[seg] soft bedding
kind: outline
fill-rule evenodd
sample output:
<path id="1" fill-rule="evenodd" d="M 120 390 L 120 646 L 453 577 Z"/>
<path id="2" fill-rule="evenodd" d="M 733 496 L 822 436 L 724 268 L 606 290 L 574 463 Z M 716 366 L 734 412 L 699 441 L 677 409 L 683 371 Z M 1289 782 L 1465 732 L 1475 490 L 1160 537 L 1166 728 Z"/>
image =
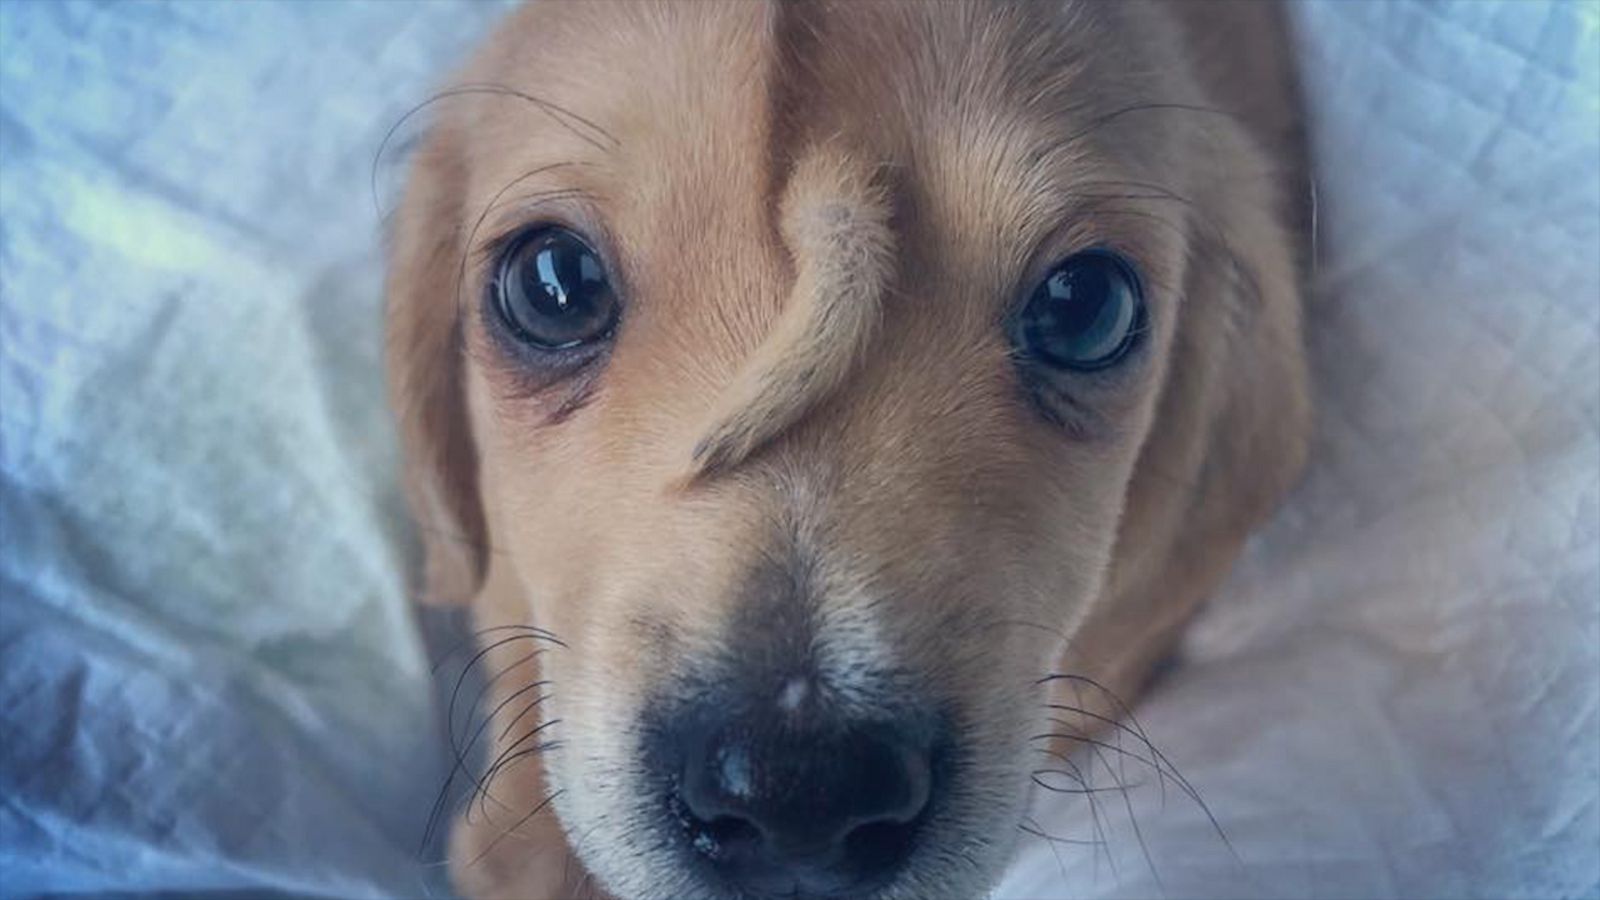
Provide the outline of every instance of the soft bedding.
<path id="1" fill-rule="evenodd" d="M 375 162 L 383 136 L 504 8 L 476 3 L 9 3 L 0 4 L 0 787 L 0 893 L 261 890 L 325 896 L 438 896 L 447 893 L 436 846 L 421 847 L 426 815 L 447 768 L 433 666 L 448 644 L 427 645 L 404 591 L 411 544 L 400 511 L 379 367 L 382 221 L 412 127 Z M 1174 666 L 1135 712 L 1160 757 L 1129 736 L 1122 745 L 1160 768 L 1111 752 L 1079 761 L 1103 794 L 1041 794 L 1024 854 L 998 892 L 1005 897 L 1288 896 L 1600 896 L 1600 3 L 1533 0 L 1443 3 L 1310 1 L 1294 5 L 1314 138 L 1319 253 L 1309 331 L 1319 386 L 1319 430 L 1311 473 L 1194 628 Z"/>

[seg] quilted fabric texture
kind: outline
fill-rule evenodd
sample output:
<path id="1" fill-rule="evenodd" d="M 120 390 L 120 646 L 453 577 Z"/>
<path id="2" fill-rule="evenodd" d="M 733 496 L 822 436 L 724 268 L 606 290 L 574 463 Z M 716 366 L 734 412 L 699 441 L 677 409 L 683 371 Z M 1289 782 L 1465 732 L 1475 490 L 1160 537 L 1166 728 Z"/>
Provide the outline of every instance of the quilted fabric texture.
<path id="1" fill-rule="evenodd" d="M 399 577 L 411 548 L 401 522 L 378 362 L 381 231 L 370 182 L 379 141 L 504 7 L 471 3 L 88 4 L 0 2 L 0 761 L 0 892 L 272 890 L 308 895 L 417 897 L 448 893 L 434 858 L 416 849 L 443 767 L 429 668 Z M 1600 3 L 1535 0 L 1376 3 L 1312 0 L 1294 6 L 1316 143 L 1319 256 L 1309 328 L 1321 404 L 1315 460 L 1306 480 L 1193 630 L 1178 665 L 1136 711 L 1161 758 L 1134 739 L 1077 762 L 1107 793 L 1041 796 L 1023 856 L 998 892 L 1004 897 L 1600 896 L 1600 66 Z M 377 165 L 379 206 L 391 203 L 397 152 Z"/>
<path id="2" fill-rule="evenodd" d="M 1596 333 L 1600 310 L 1600 5 L 1529 3 L 1333 3 L 1295 6 L 1317 161 L 1320 251 L 1309 330 L 1321 416 L 1313 464 L 1305 482 L 1192 632 L 1181 668 L 1139 710 L 1139 722 L 1200 793 L 1238 852 L 1235 860 L 1199 807 L 1147 766 L 1128 763 L 1131 815 L 1119 794 L 1099 795 L 1099 829 L 1088 803 L 1052 798 L 1041 829 L 1057 837 L 1109 841 L 1108 851 L 1059 846 L 1063 860 L 1029 858 L 1003 892 L 1014 897 L 1057 896 L 1064 878 L 1080 895 L 1126 897 L 1185 895 L 1285 897 L 1590 896 L 1600 890 L 1600 721 L 1595 716 L 1600 647 Z M 1132 823 L 1139 822 L 1154 866 L 1147 865 Z"/>
<path id="3" fill-rule="evenodd" d="M 407 547 L 381 376 L 381 231 L 370 188 L 374 151 L 387 130 L 498 12 L 492 7 L 277 3 L 108 4 L 0 3 L 0 343 L 0 501 L 4 504 L 0 596 L 0 895 L 52 890 L 278 888 L 307 894 L 413 896 L 440 889 L 439 870 L 417 860 L 422 821 L 440 779 L 428 666 L 402 589 Z"/>

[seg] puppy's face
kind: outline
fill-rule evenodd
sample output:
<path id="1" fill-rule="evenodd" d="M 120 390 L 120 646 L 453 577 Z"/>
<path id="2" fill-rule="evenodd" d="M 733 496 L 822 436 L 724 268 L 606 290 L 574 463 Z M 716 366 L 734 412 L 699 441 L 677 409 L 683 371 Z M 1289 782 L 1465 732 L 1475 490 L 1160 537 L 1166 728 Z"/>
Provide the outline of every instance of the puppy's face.
<path id="1" fill-rule="evenodd" d="M 1240 302 L 1194 271 L 1208 253 L 1203 197 L 1214 189 L 1216 148 L 1240 142 L 1229 126 L 1128 110 L 1191 99 L 1170 35 L 1159 22 L 1116 13 L 1065 15 L 1041 5 L 865 4 L 837 8 L 537 3 L 505 24 L 441 113 L 401 218 L 394 277 L 396 382 L 424 515 L 476 539 L 430 547 L 436 591 L 479 590 L 485 626 L 520 621 L 550 631 L 565 645 L 540 660 L 551 695 L 538 711 L 561 747 L 543 758 L 556 808 L 579 856 L 621 896 L 974 895 L 994 876 L 1014 841 L 1044 710 L 1038 680 L 1114 585 L 1119 532 L 1158 557 L 1191 498 L 1130 511 L 1186 328 L 1212 334 Z M 1150 479 L 1186 499 L 1206 453 L 1196 451 Z M 1206 393 L 1186 420 L 1207 421 L 1225 404 Z M 1188 376 L 1210 385 L 1229 359 Z M 1192 423 L 1178 440 L 1210 440 Z"/>

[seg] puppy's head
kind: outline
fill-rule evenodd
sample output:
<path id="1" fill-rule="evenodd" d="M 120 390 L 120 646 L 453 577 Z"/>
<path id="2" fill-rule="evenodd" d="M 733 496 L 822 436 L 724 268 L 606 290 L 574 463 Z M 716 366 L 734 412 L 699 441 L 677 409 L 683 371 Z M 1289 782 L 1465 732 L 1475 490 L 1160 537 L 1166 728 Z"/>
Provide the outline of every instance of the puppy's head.
<path id="1" fill-rule="evenodd" d="M 1229 117 L 1176 114 L 1208 103 L 1187 71 L 1175 31 L 1158 17 L 1097 3 L 1066 12 L 1043 4 L 660 5 L 536 3 L 505 23 L 440 110 L 400 215 L 391 281 L 391 367 L 418 511 L 426 526 L 430 595 L 478 601 L 490 618 L 548 628 L 567 648 L 542 659 L 561 748 L 544 760 L 562 821 L 584 863 L 623 896 L 974 895 L 1009 853 L 1029 781 L 1028 741 L 1044 714 L 1038 680 L 1100 611 L 1183 577 L 1175 559 L 1231 546 L 1278 492 L 1296 462 L 1261 433 L 1296 433 L 1302 417 L 1289 244 L 1273 220 L 1264 159 Z M 1113 657 L 1135 647 L 1086 648 Z"/>

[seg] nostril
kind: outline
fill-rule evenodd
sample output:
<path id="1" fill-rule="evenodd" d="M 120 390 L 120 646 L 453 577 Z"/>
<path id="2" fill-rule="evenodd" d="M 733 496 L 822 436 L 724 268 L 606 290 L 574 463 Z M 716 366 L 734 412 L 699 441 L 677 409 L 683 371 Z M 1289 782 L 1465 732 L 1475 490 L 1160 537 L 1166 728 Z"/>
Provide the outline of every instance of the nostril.
<path id="1" fill-rule="evenodd" d="M 911 724 L 876 723 L 798 728 L 788 720 L 777 723 L 707 716 L 711 725 L 675 730 L 671 757 L 678 770 L 670 774 L 666 800 L 683 833 L 689 851 L 712 866 L 717 875 L 739 889 L 761 893 L 857 894 L 893 878 L 915 851 L 932 800 L 934 776 L 932 741 Z"/>
<path id="2" fill-rule="evenodd" d="M 761 838 L 760 830 L 748 820 L 733 816 L 720 816 L 702 826 L 704 833 L 719 847 L 731 847 L 743 844 L 753 844 L 759 842 Z"/>
<path id="3" fill-rule="evenodd" d="M 762 839 L 760 829 L 748 819 L 721 811 L 696 809 L 695 804 L 685 794 L 674 792 L 670 799 L 670 807 L 684 829 L 694 850 L 703 856 L 714 861 L 748 853 L 758 847 Z"/>
<path id="4" fill-rule="evenodd" d="M 872 871 L 886 869 L 908 856 L 912 845 L 918 820 L 914 819 L 906 822 L 881 821 L 858 826 L 846 835 L 844 842 L 846 856 L 858 869 Z"/>

